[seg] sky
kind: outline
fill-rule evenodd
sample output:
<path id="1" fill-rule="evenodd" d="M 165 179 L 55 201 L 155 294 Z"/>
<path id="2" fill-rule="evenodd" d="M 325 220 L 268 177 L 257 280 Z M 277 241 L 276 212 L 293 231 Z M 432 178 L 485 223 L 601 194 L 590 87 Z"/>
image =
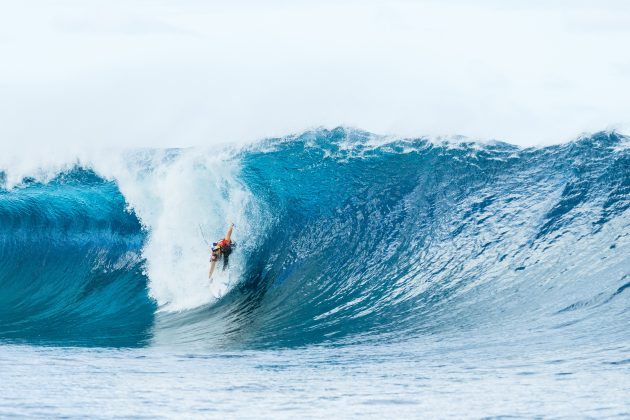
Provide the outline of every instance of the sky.
<path id="1" fill-rule="evenodd" d="M 0 0 L 0 151 L 102 146 L 127 147 L 179 147 L 253 141 L 264 137 L 288 135 L 316 127 L 348 126 L 386 135 L 411 137 L 463 135 L 475 139 L 496 139 L 526 146 L 570 141 L 584 133 L 610 129 L 630 133 L 630 1 L 521 1 L 343 0 L 297 1 L 93 0 Z"/>

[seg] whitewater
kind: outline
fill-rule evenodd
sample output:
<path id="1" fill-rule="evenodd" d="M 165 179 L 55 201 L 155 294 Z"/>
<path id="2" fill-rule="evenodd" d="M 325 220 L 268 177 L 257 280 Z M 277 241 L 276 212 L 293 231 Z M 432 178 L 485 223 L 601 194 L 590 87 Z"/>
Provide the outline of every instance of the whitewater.
<path id="1" fill-rule="evenodd" d="M 270 417 L 401 417 L 627 417 L 630 413 L 627 396 L 630 392 L 630 138 L 612 130 L 586 135 L 568 143 L 525 148 L 498 141 L 474 141 L 463 138 L 397 138 L 341 127 L 316 130 L 247 144 L 173 149 L 128 149 L 105 153 L 88 153 L 48 161 L 0 158 L 0 373 L 0 416 L 69 417 L 163 416 Z M 230 221 L 236 225 L 233 236 L 238 245 L 227 268 L 208 280 L 209 245 L 223 236 Z"/>

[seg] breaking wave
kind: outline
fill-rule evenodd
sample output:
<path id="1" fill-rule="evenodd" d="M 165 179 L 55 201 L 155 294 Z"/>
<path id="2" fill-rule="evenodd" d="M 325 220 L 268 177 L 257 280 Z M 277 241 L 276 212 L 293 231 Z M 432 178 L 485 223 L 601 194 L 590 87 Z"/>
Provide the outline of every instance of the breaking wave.
<path id="1" fill-rule="evenodd" d="M 579 341 L 586 335 L 605 341 L 627 340 L 628 290 L 630 283 L 630 162 L 629 139 L 616 133 L 600 133 L 562 145 L 523 149 L 504 143 L 383 138 L 359 131 L 340 128 L 269 140 L 240 149 L 135 150 L 112 157 L 83 159 L 16 179 L 8 167 L 0 175 L 0 305 L 0 340 L 60 345 L 117 346 L 157 345 L 245 348 L 406 340 L 437 334 L 555 334 Z M 236 223 L 234 238 L 239 244 L 226 271 L 220 271 L 211 282 L 207 277 L 208 243 L 222 237 L 229 221 Z"/>

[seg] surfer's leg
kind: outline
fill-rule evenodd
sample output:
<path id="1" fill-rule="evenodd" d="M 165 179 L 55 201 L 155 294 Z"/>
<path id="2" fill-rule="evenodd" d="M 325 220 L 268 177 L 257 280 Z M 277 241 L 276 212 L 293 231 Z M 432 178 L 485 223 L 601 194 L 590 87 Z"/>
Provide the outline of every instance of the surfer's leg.
<path id="1" fill-rule="evenodd" d="M 216 265 L 216 260 L 211 262 L 209 270 L 209 278 L 211 278 Z"/>

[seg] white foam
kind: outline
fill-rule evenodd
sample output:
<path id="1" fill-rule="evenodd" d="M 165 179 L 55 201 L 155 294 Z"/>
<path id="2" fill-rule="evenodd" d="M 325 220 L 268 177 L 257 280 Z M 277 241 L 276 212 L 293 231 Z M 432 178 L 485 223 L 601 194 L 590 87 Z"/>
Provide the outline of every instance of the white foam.
<path id="1" fill-rule="evenodd" d="M 257 236 L 253 231 L 253 227 L 262 225 L 253 197 L 237 179 L 238 163 L 227 151 L 201 149 L 155 150 L 139 151 L 123 156 L 120 166 L 105 168 L 94 165 L 98 172 L 116 180 L 121 191 L 150 234 L 143 250 L 147 263 L 146 272 L 150 280 L 149 286 L 151 296 L 166 310 L 183 310 L 206 304 L 225 294 L 240 276 L 242 264 L 241 254 L 254 246 L 253 242 Z M 216 241 L 224 236 L 229 222 L 234 222 L 236 226 L 232 237 L 236 241 L 242 240 L 242 247 L 232 255 L 229 271 L 223 272 L 219 264 L 211 282 L 208 278 L 209 247 L 205 240 Z"/>

